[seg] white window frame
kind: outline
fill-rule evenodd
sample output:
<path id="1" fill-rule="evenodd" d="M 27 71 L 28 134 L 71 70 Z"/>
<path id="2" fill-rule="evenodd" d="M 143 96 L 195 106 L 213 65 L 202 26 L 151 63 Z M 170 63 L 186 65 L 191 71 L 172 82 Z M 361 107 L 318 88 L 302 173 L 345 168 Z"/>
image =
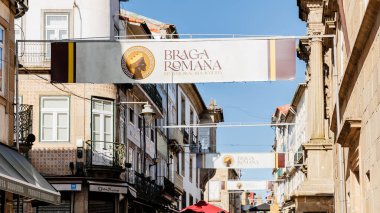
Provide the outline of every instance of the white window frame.
<path id="1" fill-rule="evenodd" d="M 70 13 L 68 12 L 58 12 L 56 13 L 50 12 L 44 14 L 44 33 L 45 39 L 49 39 L 47 37 L 47 31 L 50 30 L 54 30 L 56 36 L 57 34 L 59 38 L 59 31 L 62 30 L 67 30 L 67 39 L 69 39 L 70 31 Z M 48 17 L 61 17 L 64 16 L 67 18 L 67 27 L 57 26 L 47 26 L 48 21 Z"/>
<path id="2" fill-rule="evenodd" d="M 94 98 L 93 97 L 91 106 L 92 114 L 92 123 L 91 128 L 92 140 L 94 140 L 93 136 L 94 130 L 94 121 L 93 116 L 95 115 L 99 115 L 100 117 L 100 141 L 109 142 L 114 142 L 114 109 L 112 108 L 112 111 L 100 110 L 93 108 L 93 102 L 95 101 L 108 102 L 112 104 L 113 107 L 113 105 L 114 102 L 111 100 L 102 99 L 98 98 Z M 110 141 L 106 141 L 104 135 L 106 134 L 104 126 L 105 118 L 107 116 L 111 116 L 111 121 L 112 119 L 111 126 L 111 132 L 110 132 L 112 140 Z"/>
<path id="3" fill-rule="evenodd" d="M 67 30 L 67 38 L 65 39 L 69 39 L 70 37 L 70 12 L 45 12 L 43 17 L 44 21 L 43 31 L 44 39 L 47 40 L 59 40 L 59 31 L 62 30 Z M 55 26 L 47 26 L 47 20 L 50 15 L 50 17 L 55 16 L 66 16 L 67 18 L 67 27 Z M 45 58 L 48 60 L 50 60 L 51 56 L 51 52 L 49 52 L 50 48 L 50 44 L 46 44 L 45 51 Z M 47 34 L 48 30 L 54 30 L 55 32 L 54 34 L 58 36 L 58 38 L 56 39 L 48 39 Z"/>
<path id="4" fill-rule="evenodd" d="M 70 101 L 68 96 L 43 96 L 41 97 L 40 106 L 40 141 L 43 142 L 51 142 L 55 141 L 60 142 L 66 142 L 70 141 Z M 58 140 L 58 114 L 67 114 L 68 121 L 67 122 L 67 139 L 62 140 Z M 43 127 L 44 129 L 43 120 L 43 115 L 50 113 L 53 115 L 52 128 L 52 138 L 53 139 L 49 140 L 43 138 Z M 44 108 L 43 105 L 43 101 L 47 99 L 51 99 L 60 100 L 64 99 L 67 100 L 67 106 L 64 108 Z"/>

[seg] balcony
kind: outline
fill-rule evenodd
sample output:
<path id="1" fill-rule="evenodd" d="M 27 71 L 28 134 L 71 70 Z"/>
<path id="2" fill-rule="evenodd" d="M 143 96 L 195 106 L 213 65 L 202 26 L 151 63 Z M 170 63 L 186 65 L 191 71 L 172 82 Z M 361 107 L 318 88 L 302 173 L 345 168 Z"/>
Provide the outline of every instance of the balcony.
<path id="1" fill-rule="evenodd" d="M 200 142 L 199 144 L 198 139 L 196 135 L 192 134 L 191 136 L 190 151 L 192 153 L 200 153 L 201 151 Z"/>
<path id="2" fill-rule="evenodd" d="M 179 129 L 174 128 L 170 128 L 169 131 L 169 139 L 170 147 L 173 151 L 178 152 L 178 151 L 182 151 L 183 141 L 184 140 L 183 137 L 184 137 L 182 131 Z"/>
<path id="3" fill-rule="evenodd" d="M 29 136 L 32 132 L 32 126 L 33 106 L 31 105 L 21 104 L 20 103 L 18 112 L 19 116 L 19 131 L 17 136 L 16 130 L 16 121 L 17 123 L 16 116 L 16 111 L 14 114 L 14 134 L 15 132 L 14 138 L 14 142 L 16 142 L 16 137 L 18 137 L 19 141 L 20 149 L 21 152 L 27 154 L 27 153 L 30 149 L 34 140 Z"/>
<path id="4" fill-rule="evenodd" d="M 87 171 L 90 176 L 105 177 L 110 177 L 119 178 L 121 172 L 125 170 L 125 164 L 126 148 L 124 144 L 102 141 L 86 141 L 86 161 Z"/>
<path id="5" fill-rule="evenodd" d="M 163 177 L 164 183 L 164 188 L 166 193 L 172 196 L 174 196 L 176 194 L 175 191 L 175 187 L 174 183 L 173 183 L 168 179 L 165 177 Z"/>
<path id="6" fill-rule="evenodd" d="M 180 193 L 178 194 L 182 194 L 183 190 L 183 177 L 177 173 L 174 173 L 174 182 L 175 190 L 178 192 Z"/>
<path id="7" fill-rule="evenodd" d="M 146 92 L 154 103 L 159 109 L 161 112 L 163 111 L 162 98 L 157 89 L 155 84 L 140 84 L 141 88 Z"/>
<path id="8" fill-rule="evenodd" d="M 163 193 L 163 188 L 155 183 L 155 182 L 144 176 L 143 174 L 135 173 L 135 185 L 134 185 L 137 192 L 138 199 L 142 199 L 148 202 L 149 200 L 152 204 L 153 203 L 161 205 L 164 204 L 168 204 L 171 202 L 167 200 L 163 197 L 162 191 Z"/>
<path id="9" fill-rule="evenodd" d="M 20 64 L 24 67 L 30 70 L 50 70 L 51 66 L 51 60 L 50 53 L 51 43 L 49 42 L 44 42 L 40 41 L 42 42 L 19 42 L 18 45 L 18 56 L 19 64 Z"/>
<path id="10" fill-rule="evenodd" d="M 183 134 L 183 143 L 188 144 L 189 144 L 189 136 L 190 128 L 183 128 L 185 129 L 181 129 L 181 130 Z"/>

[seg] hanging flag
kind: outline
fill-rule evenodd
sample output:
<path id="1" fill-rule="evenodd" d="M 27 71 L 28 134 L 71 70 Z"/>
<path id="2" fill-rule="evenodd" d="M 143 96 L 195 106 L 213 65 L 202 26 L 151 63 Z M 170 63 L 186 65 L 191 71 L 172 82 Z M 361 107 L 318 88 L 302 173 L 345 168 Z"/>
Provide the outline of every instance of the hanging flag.
<path id="1" fill-rule="evenodd" d="M 296 50 L 295 39 L 270 39 L 244 38 L 236 38 L 234 39 L 183 39 L 161 40 L 135 40 L 111 41 L 88 41 L 66 42 L 52 42 L 51 47 L 51 77 L 52 82 L 69 83 L 177 83 L 235 82 L 290 80 L 295 79 L 295 62 Z"/>

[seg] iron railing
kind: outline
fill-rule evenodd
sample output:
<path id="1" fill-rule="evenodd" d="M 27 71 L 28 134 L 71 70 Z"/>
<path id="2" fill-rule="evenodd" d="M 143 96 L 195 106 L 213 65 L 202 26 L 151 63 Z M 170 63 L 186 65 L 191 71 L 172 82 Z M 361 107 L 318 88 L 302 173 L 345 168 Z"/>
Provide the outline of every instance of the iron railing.
<path id="1" fill-rule="evenodd" d="M 31 42 L 19 41 L 18 44 L 18 58 L 19 64 L 28 69 L 47 69 L 47 70 L 51 68 L 51 42 L 47 42 L 43 41 L 39 42 Z"/>
<path id="2" fill-rule="evenodd" d="M 162 113 L 163 109 L 162 98 L 157 89 L 156 85 L 154 84 L 140 84 L 141 88 L 149 95 L 151 99 L 160 110 Z"/>
<path id="3" fill-rule="evenodd" d="M 87 166 L 92 167 L 97 166 L 116 167 L 123 168 L 125 167 L 126 153 L 126 148 L 125 144 L 116 143 L 112 142 L 100 141 L 94 141 L 88 140 L 90 141 L 86 141 L 86 151 L 87 155 L 86 162 Z"/>
<path id="4" fill-rule="evenodd" d="M 19 119 L 19 131 L 17 136 L 16 127 L 16 123 L 17 121 L 16 117 L 16 113 L 14 113 L 14 133 L 15 131 L 14 141 L 16 141 L 16 137 L 18 137 L 20 144 L 25 143 L 30 143 L 27 140 L 28 135 L 32 133 L 32 123 L 33 111 L 33 107 L 32 105 L 20 104 L 19 107 L 18 111 Z"/>
<path id="5" fill-rule="evenodd" d="M 151 181 L 149 177 L 144 177 L 144 175 L 143 174 L 135 173 L 135 183 L 134 185 L 137 192 L 137 196 L 141 199 L 155 203 L 161 204 L 162 202 L 161 190 L 162 188 L 154 183 L 154 181 Z"/>
<path id="6" fill-rule="evenodd" d="M 183 134 L 183 142 L 187 144 L 189 143 L 189 134 L 190 128 L 185 128 L 181 129 L 181 130 Z"/>

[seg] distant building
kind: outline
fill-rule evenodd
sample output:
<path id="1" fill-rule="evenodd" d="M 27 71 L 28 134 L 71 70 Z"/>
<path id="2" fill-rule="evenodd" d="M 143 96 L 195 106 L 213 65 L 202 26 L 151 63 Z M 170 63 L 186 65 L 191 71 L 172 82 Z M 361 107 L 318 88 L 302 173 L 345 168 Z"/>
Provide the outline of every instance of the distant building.
<path id="1" fill-rule="evenodd" d="M 231 191 L 227 191 L 227 181 L 232 180 L 239 180 L 240 178 L 239 170 L 233 169 L 216 169 L 215 175 L 210 179 L 206 185 L 206 189 L 204 193 L 204 200 L 211 204 L 219 207 L 232 213 L 241 213 L 241 197 L 239 191 L 238 193 Z"/>

